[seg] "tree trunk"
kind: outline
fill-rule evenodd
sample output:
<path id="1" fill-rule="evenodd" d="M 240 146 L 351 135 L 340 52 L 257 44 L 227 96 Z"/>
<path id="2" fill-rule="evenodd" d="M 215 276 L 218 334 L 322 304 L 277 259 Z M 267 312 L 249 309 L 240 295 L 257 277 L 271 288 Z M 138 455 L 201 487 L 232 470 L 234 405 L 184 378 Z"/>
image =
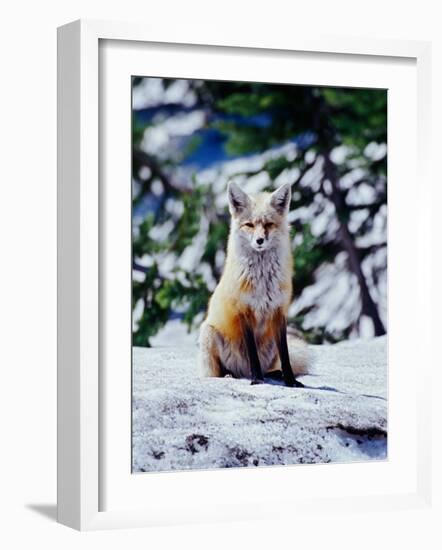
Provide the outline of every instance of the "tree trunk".
<path id="1" fill-rule="evenodd" d="M 346 221 L 344 215 L 346 210 L 343 197 L 339 188 L 335 165 L 331 161 L 328 154 L 324 154 L 324 173 L 325 179 L 329 180 L 332 188 L 332 192 L 329 196 L 335 207 L 337 217 L 339 224 L 339 239 L 349 258 L 349 267 L 356 277 L 359 285 L 362 304 L 362 308 L 361 313 L 371 318 L 373 322 L 376 337 L 386 334 L 385 328 L 378 311 L 377 306 L 371 297 L 366 279 L 362 270 L 361 261 L 361 256 L 354 242 Z"/>

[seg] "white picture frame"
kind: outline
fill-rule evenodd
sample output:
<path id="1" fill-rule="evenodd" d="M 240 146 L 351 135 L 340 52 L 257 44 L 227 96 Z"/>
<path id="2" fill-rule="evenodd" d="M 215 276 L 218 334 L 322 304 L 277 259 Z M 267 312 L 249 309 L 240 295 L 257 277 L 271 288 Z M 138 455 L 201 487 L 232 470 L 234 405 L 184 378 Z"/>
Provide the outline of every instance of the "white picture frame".
<path id="1" fill-rule="evenodd" d="M 105 478 L 103 468 L 102 402 L 105 398 L 101 381 L 103 365 L 100 353 L 101 318 L 100 307 L 104 294 L 101 284 L 103 272 L 100 217 L 104 208 L 100 191 L 99 159 L 100 155 L 100 44 L 107 40 L 126 44 L 128 48 L 136 44 L 166 44 L 177 49 L 197 47 L 209 56 L 214 47 L 227 49 L 232 56 L 250 52 L 283 56 L 291 51 L 356 59 L 362 63 L 364 56 L 392 60 L 409 59 L 416 65 L 417 99 L 417 165 L 419 176 L 419 242 L 430 243 L 432 239 L 426 205 L 431 203 L 431 188 L 428 171 L 429 127 L 431 108 L 429 97 L 430 43 L 338 37 L 282 37 L 278 43 L 267 44 L 264 37 L 253 39 L 240 37 L 227 43 L 219 36 L 205 37 L 203 28 L 198 35 L 187 36 L 185 29 L 170 36 L 141 25 L 112 22 L 77 21 L 59 28 L 58 36 L 58 522 L 80 530 L 140 526 L 237 518 L 264 517 L 263 500 L 250 496 L 254 511 L 243 506 L 222 511 L 203 500 L 196 490 L 187 507 L 177 498 L 178 505 L 172 506 L 174 486 L 196 485 L 227 482 L 216 472 L 182 473 L 148 475 L 144 483 L 151 484 L 153 494 L 168 491 L 168 497 L 162 506 L 129 506 L 127 500 L 104 511 L 100 486 Z M 362 495 L 340 494 L 332 489 L 327 495 L 290 502 L 290 509 L 328 509 L 332 497 L 334 509 L 345 511 L 356 506 L 362 510 L 397 507 L 427 506 L 431 497 L 430 436 L 429 428 L 430 404 L 423 389 L 429 384 L 431 361 L 424 361 L 414 387 L 417 403 L 414 415 L 417 430 L 415 443 L 416 455 L 413 465 L 416 483 L 409 489 Z M 419 250 L 419 265 L 410 277 L 419 277 L 420 294 L 415 296 L 415 306 L 423 312 L 422 318 L 430 320 L 431 257 L 429 245 Z M 260 483 L 271 484 L 276 477 L 283 481 L 285 468 L 279 468 L 277 472 L 231 471 L 236 483 L 255 483 L 258 474 Z M 336 476 L 347 466 L 337 465 L 321 471 L 320 478 Z M 430 334 L 424 321 L 418 332 L 423 349 Z M 280 493 L 281 502 L 287 500 L 287 495 Z M 276 492 L 271 498 L 279 499 Z"/>

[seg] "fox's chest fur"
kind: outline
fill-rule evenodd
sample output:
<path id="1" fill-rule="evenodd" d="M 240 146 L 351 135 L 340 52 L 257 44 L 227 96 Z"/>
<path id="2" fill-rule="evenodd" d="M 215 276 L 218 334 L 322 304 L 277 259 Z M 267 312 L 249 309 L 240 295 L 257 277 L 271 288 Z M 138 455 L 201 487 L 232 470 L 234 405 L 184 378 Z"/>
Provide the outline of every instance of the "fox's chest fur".
<path id="1" fill-rule="evenodd" d="M 281 251 L 272 249 L 262 253 L 254 253 L 239 259 L 237 271 L 236 275 L 238 279 L 239 291 L 238 298 L 242 305 L 249 307 L 253 313 L 257 321 L 261 322 L 274 311 L 284 305 L 290 297 L 290 273 L 286 266 L 282 265 L 288 260 Z"/>

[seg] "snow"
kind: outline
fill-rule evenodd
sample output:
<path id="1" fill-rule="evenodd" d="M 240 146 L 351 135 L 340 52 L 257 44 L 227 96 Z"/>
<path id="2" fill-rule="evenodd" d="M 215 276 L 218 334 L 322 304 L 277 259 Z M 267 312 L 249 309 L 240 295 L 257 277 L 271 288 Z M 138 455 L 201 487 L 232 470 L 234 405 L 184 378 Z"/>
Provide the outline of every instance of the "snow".
<path id="1" fill-rule="evenodd" d="M 189 246 L 187 246 L 179 258 L 177 264 L 182 270 L 190 272 L 195 271 L 201 260 L 204 253 L 209 231 L 209 221 L 206 217 L 202 216 L 200 220 L 200 228 Z"/>
<path id="2" fill-rule="evenodd" d="M 198 338 L 197 332 L 190 332 L 185 324 L 179 319 L 170 319 L 160 330 L 155 336 L 152 336 L 150 340 L 151 344 L 154 348 L 158 347 L 162 348 L 167 347 L 172 347 L 176 349 L 180 347 L 190 347 L 194 348 L 197 344 Z M 155 350 L 142 348 L 140 350 L 150 354 Z"/>
<path id="3" fill-rule="evenodd" d="M 193 106 L 197 100 L 195 92 L 191 88 L 188 80 L 176 80 L 172 82 L 166 87 L 164 86 L 165 82 L 162 78 L 143 78 L 139 85 L 133 87 L 133 108 L 135 110 L 163 105 L 170 103 L 181 103 L 188 107 Z"/>
<path id="4" fill-rule="evenodd" d="M 170 332 L 162 335 L 163 344 L 175 342 L 173 346 L 165 347 L 158 338 L 153 348 L 133 348 L 133 472 L 141 472 L 310 463 L 347 462 L 387 459 L 387 338 L 383 337 L 366 341 L 354 340 L 334 345 L 311 346 L 315 361 L 314 372 L 302 378 L 306 388 L 289 388 L 275 382 L 252 386 L 249 381 L 229 378 L 200 378 L 196 366 L 197 349 L 192 336 Z"/>
<path id="5" fill-rule="evenodd" d="M 352 152 L 352 148 L 347 145 L 343 144 L 343 145 L 338 146 L 333 149 L 332 150 L 330 154 L 330 158 L 334 164 L 343 164 L 347 158 Z"/>
<path id="6" fill-rule="evenodd" d="M 264 190 L 268 186 L 272 184 L 269 174 L 265 171 L 261 171 L 255 175 L 249 177 L 246 183 L 242 188 L 248 193 L 258 193 Z"/>
<path id="7" fill-rule="evenodd" d="M 323 325 L 330 333 L 343 331 L 348 325 L 351 318 L 355 323 L 358 318 L 360 311 L 359 295 L 360 291 L 354 274 L 346 269 L 347 257 L 347 252 L 340 252 L 335 257 L 333 263 L 325 263 L 318 268 L 315 274 L 315 284 L 305 287 L 301 293 L 289 308 L 289 316 L 295 316 L 304 311 L 303 328 L 307 330 Z"/>
<path id="8" fill-rule="evenodd" d="M 378 161 L 385 157 L 387 153 L 387 143 L 382 143 L 370 142 L 366 147 L 364 151 L 364 155 L 368 158 L 374 161 Z"/>

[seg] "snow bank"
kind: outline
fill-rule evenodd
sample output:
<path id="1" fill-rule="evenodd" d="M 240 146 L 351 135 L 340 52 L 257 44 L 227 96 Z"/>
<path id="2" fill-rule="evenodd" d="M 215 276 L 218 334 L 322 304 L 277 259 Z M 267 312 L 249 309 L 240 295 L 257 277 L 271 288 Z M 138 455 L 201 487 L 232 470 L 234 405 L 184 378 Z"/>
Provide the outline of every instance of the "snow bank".
<path id="1" fill-rule="evenodd" d="M 230 379 L 200 379 L 196 365 L 197 347 L 189 345 L 163 348 L 134 348 L 133 365 L 133 472 L 286 464 L 343 462 L 385 459 L 387 454 L 387 338 L 382 337 L 368 341 L 351 341 L 331 346 L 314 346 L 315 368 L 313 373 L 302 378 L 305 389 L 288 388 L 274 382 L 251 386 L 249 381 Z"/>

